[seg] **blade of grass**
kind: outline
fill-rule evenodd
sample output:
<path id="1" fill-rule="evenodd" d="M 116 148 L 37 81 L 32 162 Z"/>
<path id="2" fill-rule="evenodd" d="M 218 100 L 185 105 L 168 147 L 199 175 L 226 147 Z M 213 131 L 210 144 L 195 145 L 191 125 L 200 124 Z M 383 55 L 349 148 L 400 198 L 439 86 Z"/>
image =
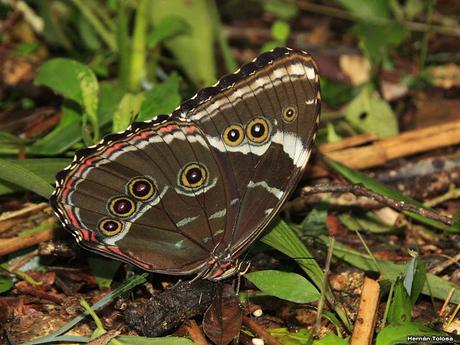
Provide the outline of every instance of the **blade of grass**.
<path id="1" fill-rule="evenodd" d="M 125 281 L 124 284 L 117 288 L 93 305 L 91 306 L 91 310 L 96 311 L 100 309 L 112 301 L 119 296 L 135 287 L 136 286 L 144 283 L 148 274 L 144 273 L 145 274 L 134 276 Z M 62 327 L 50 335 L 37 339 L 27 342 L 21 345 L 30 345 L 43 344 L 47 343 L 56 342 L 60 337 L 59 336 L 65 333 L 71 329 L 82 320 L 89 315 L 89 311 L 85 311 L 70 321 Z"/>
<path id="2" fill-rule="evenodd" d="M 50 183 L 37 174 L 12 161 L 0 159 L 0 179 L 14 184 L 18 186 L 32 191 L 46 198 L 49 198 L 53 190 L 53 189 Z"/>
<path id="3" fill-rule="evenodd" d="M 387 280 L 395 281 L 398 276 L 404 274 L 407 266 L 403 263 L 402 265 L 387 261 L 377 259 L 378 267 L 375 262 L 375 259 L 366 254 L 358 252 L 340 243 L 336 243 L 335 248 L 334 255 L 344 261 L 364 271 L 379 271 Z M 427 272 L 426 279 L 426 283 L 422 290 L 423 294 L 444 300 L 452 289 L 456 290 L 454 295 L 452 297 L 452 303 L 460 303 L 460 286 L 459 286 Z M 326 244 L 329 242 L 328 237 L 324 236 L 320 236 L 320 239 Z"/>
<path id="4" fill-rule="evenodd" d="M 322 285 L 324 276 L 323 272 L 318 264 L 314 259 L 310 252 L 296 235 L 289 225 L 279 218 L 277 220 L 269 233 L 268 233 L 260 240 L 295 260 L 298 264 L 307 274 L 316 286 L 320 289 Z M 333 294 L 329 287 L 324 292 L 327 301 L 334 307 L 336 312 L 343 323 L 348 329 L 351 329 L 351 325 L 348 319 L 345 311 L 340 304 L 336 302 Z"/>

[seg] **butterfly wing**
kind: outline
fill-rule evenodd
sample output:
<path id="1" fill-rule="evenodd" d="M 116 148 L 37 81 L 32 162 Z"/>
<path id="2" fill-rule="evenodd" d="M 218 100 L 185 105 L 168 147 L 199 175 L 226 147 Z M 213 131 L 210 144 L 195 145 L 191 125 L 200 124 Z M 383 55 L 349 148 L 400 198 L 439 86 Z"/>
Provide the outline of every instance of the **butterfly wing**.
<path id="1" fill-rule="evenodd" d="M 191 119 L 203 130 L 222 166 L 226 166 L 225 182 L 236 190 L 236 197 L 227 197 L 239 206 L 219 246 L 221 252 L 228 251 L 235 257 L 260 234 L 277 213 L 298 182 L 306 165 L 312 149 L 320 114 L 320 102 L 319 79 L 316 67 L 311 57 L 307 53 L 286 48 L 278 48 L 270 52 L 263 54 L 252 62 L 244 66 L 236 73 L 223 78 L 212 88 L 203 89 L 195 98 L 185 103 L 174 113 L 179 117 Z"/>
<path id="2" fill-rule="evenodd" d="M 189 121 L 181 121 L 164 115 L 152 122 L 135 123 L 124 133 L 107 136 L 101 144 L 78 152 L 73 163 L 58 176 L 56 189 L 51 199 L 51 204 L 59 218 L 83 246 L 109 256 L 135 264 L 145 269 L 170 274 L 187 274 L 199 271 L 207 263 L 216 244 L 221 241 L 226 226 L 227 214 L 232 214 L 226 198 L 227 193 L 221 177 L 222 173 L 202 132 L 197 126 Z"/>

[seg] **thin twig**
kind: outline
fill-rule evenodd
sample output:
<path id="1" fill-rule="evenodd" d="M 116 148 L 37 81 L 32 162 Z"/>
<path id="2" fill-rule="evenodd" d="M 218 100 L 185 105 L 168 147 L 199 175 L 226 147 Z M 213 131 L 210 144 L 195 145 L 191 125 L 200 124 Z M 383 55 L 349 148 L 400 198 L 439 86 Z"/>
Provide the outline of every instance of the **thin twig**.
<path id="1" fill-rule="evenodd" d="M 374 192 L 358 184 L 321 184 L 313 186 L 309 186 L 302 188 L 301 196 L 319 193 L 351 193 L 357 196 L 367 197 L 389 207 L 402 211 L 406 211 L 415 213 L 427 218 L 429 218 L 443 223 L 447 225 L 452 225 L 454 222 L 452 218 L 447 216 L 444 216 L 430 210 L 410 204 L 410 203 L 389 198 Z"/>
<path id="2" fill-rule="evenodd" d="M 326 292 L 328 285 L 328 278 L 330 271 L 330 267 L 331 263 L 335 241 L 336 240 L 332 237 L 329 238 L 330 243 L 329 243 L 327 256 L 325 266 L 323 279 L 321 289 L 321 297 L 318 304 L 317 313 L 315 324 L 313 329 L 310 334 L 306 343 L 307 345 L 312 344 L 314 336 L 318 333 L 321 324 L 321 320 L 325 303 Z"/>

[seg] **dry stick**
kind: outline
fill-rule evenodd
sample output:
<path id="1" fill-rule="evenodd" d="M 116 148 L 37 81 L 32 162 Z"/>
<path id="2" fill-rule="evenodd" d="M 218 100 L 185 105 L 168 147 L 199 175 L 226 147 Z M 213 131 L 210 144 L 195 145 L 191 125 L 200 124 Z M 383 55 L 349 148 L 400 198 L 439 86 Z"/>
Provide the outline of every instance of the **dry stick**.
<path id="1" fill-rule="evenodd" d="M 365 276 L 363 284 L 358 313 L 350 344 L 353 345 L 369 345 L 371 344 L 374 331 L 380 294 L 380 286 L 378 282 Z"/>
<path id="2" fill-rule="evenodd" d="M 451 265 L 455 263 L 458 265 L 459 265 L 460 261 L 460 253 L 458 253 L 458 254 L 452 257 L 450 257 L 445 261 L 439 264 L 432 269 L 429 272 L 435 275 L 441 272 L 445 269 Z"/>
<path id="3" fill-rule="evenodd" d="M 351 193 L 357 196 L 364 196 L 390 207 L 402 211 L 409 211 L 420 215 L 443 223 L 448 225 L 452 225 L 453 221 L 451 217 L 441 215 L 434 212 L 411 204 L 406 202 L 393 199 L 387 197 L 376 193 L 358 184 L 344 185 L 346 184 L 335 184 L 327 185 L 322 184 L 314 186 L 309 186 L 302 188 L 301 195 L 303 196 L 318 193 Z"/>
<path id="4" fill-rule="evenodd" d="M 323 279 L 321 289 L 322 294 L 318 304 L 317 314 L 315 324 L 313 329 L 310 334 L 306 343 L 308 345 L 312 344 L 314 336 L 319 330 L 325 302 L 325 297 L 327 289 L 328 283 L 328 279 L 330 271 L 330 266 L 331 264 L 335 240 L 334 238 L 329 238 L 329 243 Z"/>
<path id="5" fill-rule="evenodd" d="M 260 337 L 269 345 L 283 345 L 279 342 L 272 336 L 260 326 L 257 322 L 250 318 L 244 315 L 243 316 L 243 323 L 255 333 Z"/>
<path id="6" fill-rule="evenodd" d="M 7 212 L 2 213 L 0 216 L 0 222 L 1 222 L 22 216 L 23 216 L 29 213 L 40 211 L 50 206 L 46 203 L 41 203 L 37 204 L 30 204 L 19 210 Z"/>
<path id="7" fill-rule="evenodd" d="M 460 120 L 425 128 L 405 132 L 399 135 L 383 139 L 364 146 L 348 148 L 331 152 L 323 152 L 326 157 L 344 164 L 353 169 L 364 169 L 382 165 L 390 160 L 449 146 L 460 144 Z M 328 175 L 328 170 L 320 165 L 313 165 L 307 169 L 307 176 L 319 177 Z M 322 152 L 322 145 L 318 148 Z"/>
<path id="8" fill-rule="evenodd" d="M 36 233 L 29 235 L 31 236 L 16 237 L 5 239 L 0 239 L 0 256 L 6 255 L 21 249 L 25 248 L 50 240 L 54 237 L 55 229 L 53 229 L 53 224 L 50 224 L 50 229 Z"/>
<path id="9" fill-rule="evenodd" d="M 189 320 L 188 325 L 186 325 L 186 328 L 190 336 L 195 344 L 200 345 L 209 345 L 205 337 L 195 321 L 196 320 Z"/>

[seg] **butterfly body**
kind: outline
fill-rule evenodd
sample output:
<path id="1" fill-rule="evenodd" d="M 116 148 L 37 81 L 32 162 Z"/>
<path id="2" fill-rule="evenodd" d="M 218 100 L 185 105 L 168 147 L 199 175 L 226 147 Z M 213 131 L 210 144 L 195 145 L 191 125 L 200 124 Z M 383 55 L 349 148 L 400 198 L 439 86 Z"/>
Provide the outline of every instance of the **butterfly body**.
<path id="1" fill-rule="evenodd" d="M 50 202 L 60 220 L 84 247 L 155 272 L 177 275 L 197 274 L 210 280 L 219 280 L 244 269 L 244 264 L 237 259 L 247 247 L 259 236 L 276 214 L 301 177 L 310 155 L 318 124 L 320 107 L 319 79 L 313 59 L 306 53 L 285 48 L 277 48 L 271 52 L 263 54 L 235 73 L 222 78 L 215 86 L 200 90 L 196 96 L 185 102 L 170 115 L 162 115 L 144 123 L 134 123 L 124 133 L 108 135 L 96 146 L 78 151 L 72 165 L 57 175 L 57 186 Z"/>

